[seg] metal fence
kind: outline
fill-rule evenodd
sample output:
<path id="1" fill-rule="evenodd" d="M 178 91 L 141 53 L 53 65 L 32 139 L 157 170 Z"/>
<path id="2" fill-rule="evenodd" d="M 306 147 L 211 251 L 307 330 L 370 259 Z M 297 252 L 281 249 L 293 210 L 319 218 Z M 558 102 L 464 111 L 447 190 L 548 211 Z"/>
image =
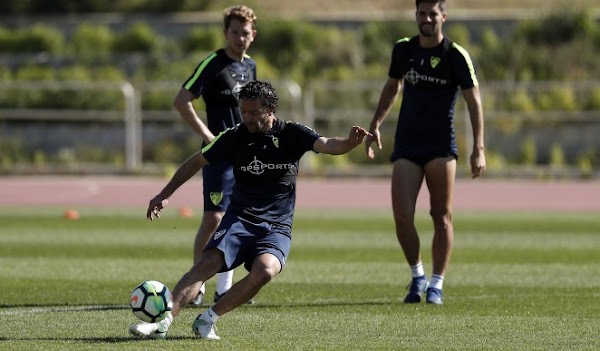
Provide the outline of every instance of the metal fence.
<path id="1" fill-rule="evenodd" d="M 15 136 L 38 148 L 47 148 L 49 143 L 39 139 L 47 138 L 54 144 L 63 142 L 66 148 L 78 144 L 89 144 L 93 147 L 103 148 L 109 146 L 122 145 L 124 172 L 138 172 L 143 166 L 143 154 L 144 142 L 149 143 L 153 140 L 143 140 L 144 124 L 155 122 L 170 123 L 181 126 L 180 118 L 174 109 L 166 110 L 142 110 L 142 97 L 145 93 L 160 91 L 172 97 L 181 85 L 175 82 L 152 82 L 148 84 L 135 85 L 130 82 L 34 81 L 12 81 L 10 82 L 0 82 L 0 94 L 10 91 L 22 94 L 31 94 L 42 91 L 63 92 L 68 95 L 71 91 L 119 91 L 124 101 L 115 100 L 113 105 L 104 109 L 93 108 L 61 109 L 43 107 L 8 107 L 0 108 L 0 140 Z M 302 90 L 298 84 L 292 81 L 282 81 L 274 83 L 280 92 L 283 110 L 294 116 L 301 115 Z M 55 138 L 50 137 L 58 127 L 56 121 L 60 121 L 60 129 L 66 124 L 94 123 L 100 122 L 110 126 L 108 131 L 112 136 L 97 139 L 92 135 L 80 135 L 75 128 L 72 133 L 63 133 Z M 29 133 L 22 128 L 43 129 L 43 131 Z M 36 122 L 46 122 L 42 127 L 31 124 Z M 17 123 L 18 127 L 10 126 Z M 58 148 L 55 144 L 51 148 Z"/>
<path id="2" fill-rule="evenodd" d="M 600 149 L 600 106 L 600 82 L 487 82 L 481 87 L 486 125 L 486 141 L 491 159 L 500 157 L 505 164 L 527 166 L 538 164 L 550 165 L 556 162 L 555 150 L 559 149 L 566 164 L 576 165 L 582 157 L 589 157 L 592 168 L 599 168 L 595 163 Z M 90 143 L 92 147 L 121 146 L 124 160 L 121 171 L 138 172 L 144 167 L 143 150 L 146 145 L 155 141 L 153 135 L 144 133 L 144 129 L 152 123 L 158 122 L 174 128 L 186 128 L 174 109 L 158 110 L 143 109 L 143 96 L 150 92 L 162 91 L 166 96 L 173 97 L 181 85 L 177 82 L 154 82 L 138 85 L 128 82 L 66 82 L 13 81 L 0 83 L 0 93 L 18 90 L 26 94 L 42 91 L 119 91 L 123 101 L 115 101 L 114 107 L 107 109 L 80 108 L 76 110 L 20 107 L 0 107 L 0 140 L 21 134 L 25 144 L 36 142 L 38 148 L 45 148 L 42 138 L 50 138 L 60 119 L 63 132 L 53 143 L 63 143 L 68 147 L 76 143 Z M 273 82 L 279 92 L 282 106 L 278 115 L 285 119 L 298 121 L 315 128 L 324 135 L 344 135 L 351 124 L 368 125 L 377 104 L 383 81 L 317 81 L 302 87 L 294 81 Z M 461 161 L 465 163 L 467 151 L 472 144 L 468 116 L 459 98 L 456 117 L 457 135 L 461 149 Z M 97 138 L 101 133 L 92 132 L 89 136 L 68 132 L 71 125 L 104 122 L 112 127 L 104 138 Z M 388 139 L 393 136 L 400 101 L 381 128 Z M 31 134 L 20 128 L 31 128 L 31 122 L 44 122 L 42 131 Z M 527 146 L 531 155 L 524 159 Z M 163 131 L 169 134 L 169 127 Z"/>

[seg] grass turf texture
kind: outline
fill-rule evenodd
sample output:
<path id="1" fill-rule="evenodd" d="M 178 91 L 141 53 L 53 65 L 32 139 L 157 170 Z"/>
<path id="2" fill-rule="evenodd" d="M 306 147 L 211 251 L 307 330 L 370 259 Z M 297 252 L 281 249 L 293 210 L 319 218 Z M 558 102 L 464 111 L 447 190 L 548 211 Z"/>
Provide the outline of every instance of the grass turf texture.
<path id="1" fill-rule="evenodd" d="M 0 350 L 140 350 L 155 349 L 182 350 L 199 349 L 224 350 L 599 350 L 600 344 L 597 334 L 600 323 L 600 255 L 600 218 L 593 214 L 455 214 L 455 250 L 446 282 L 443 306 L 401 304 L 410 276 L 394 234 L 390 213 L 299 212 L 296 216 L 291 254 L 283 272 L 256 296 L 257 304 L 239 308 L 218 321 L 219 334 L 224 340 L 214 342 L 195 339 L 191 331 L 192 320 L 202 309 L 186 308 L 169 330 L 169 340 L 139 341 L 127 335 L 128 325 L 137 321 L 127 306 L 130 292 L 141 281 L 151 279 L 162 281 L 172 288 L 177 280 L 191 264 L 192 244 L 199 218 L 178 218 L 173 209 L 156 222 L 145 221 L 143 213 L 128 211 L 82 210 L 80 221 L 67 221 L 54 209 L 4 209 L 0 218 Z M 426 272 L 430 274 L 431 225 L 428 217 L 420 214 L 417 225 L 421 235 Z M 214 292 L 214 278 L 208 285 L 208 297 Z M 236 281 L 246 273 L 239 267 L 235 274 Z"/>

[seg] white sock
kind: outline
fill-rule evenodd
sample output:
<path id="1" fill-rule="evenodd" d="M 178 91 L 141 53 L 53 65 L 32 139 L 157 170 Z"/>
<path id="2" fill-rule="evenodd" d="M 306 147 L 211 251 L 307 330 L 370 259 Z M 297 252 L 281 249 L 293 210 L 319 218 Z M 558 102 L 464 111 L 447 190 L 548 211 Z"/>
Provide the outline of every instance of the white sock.
<path id="1" fill-rule="evenodd" d="M 206 287 L 205 289 L 205 284 L 202 284 L 200 288 L 200 289 L 199 293 L 195 296 L 191 302 L 192 303 L 198 306 L 202 304 L 204 300 L 205 293 Z"/>
<path id="2" fill-rule="evenodd" d="M 411 269 L 411 273 L 413 278 L 421 277 L 425 275 L 424 269 L 421 261 L 419 263 L 415 265 L 410 267 Z"/>
<path id="3" fill-rule="evenodd" d="M 168 329 L 171 324 L 173 320 L 173 316 L 172 316 L 171 312 L 167 312 L 166 315 L 166 317 L 162 320 L 157 323 L 165 329 Z"/>
<path id="4" fill-rule="evenodd" d="M 231 288 L 233 279 L 233 270 L 228 271 L 220 273 L 217 274 L 217 282 L 216 291 L 219 295 L 223 295 L 224 294 Z"/>
<path id="5" fill-rule="evenodd" d="M 444 278 L 444 276 L 436 274 L 433 274 L 429 283 L 429 288 L 435 288 L 441 290 L 442 290 Z"/>
<path id="6" fill-rule="evenodd" d="M 203 314 L 210 322 L 214 323 L 219 319 L 219 315 L 216 314 L 212 308 L 210 308 L 205 312 Z"/>

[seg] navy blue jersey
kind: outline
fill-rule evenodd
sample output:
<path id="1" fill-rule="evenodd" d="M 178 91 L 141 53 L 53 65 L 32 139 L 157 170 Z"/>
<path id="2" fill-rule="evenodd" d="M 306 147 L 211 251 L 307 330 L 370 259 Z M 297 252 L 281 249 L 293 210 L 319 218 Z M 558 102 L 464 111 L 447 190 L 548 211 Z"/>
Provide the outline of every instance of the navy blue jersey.
<path id="1" fill-rule="evenodd" d="M 296 123 L 276 120 L 273 126 L 267 133 L 250 133 L 243 124 L 227 130 L 219 135 L 208 145 L 201 150 L 208 163 L 225 161 L 233 165 L 235 181 L 231 202 L 228 211 L 233 211 L 243 218 L 255 222 L 277 223 L 291 226 L 295 203 L 296 193 L 296 185 L 295 181 L 298 174 L 299 161 L 305 152 L 313 149 L 314 142 L 320 137 L 318 133 L 307 127 Z"/>
<path id="2" fill-rule="evenodd" d="M 211 132 L 216 135 L 226 129 L 233 127 L 242 121 L 238 106 L 238 95 L 241 88 L 249 82 L 256 79 L 256 62 L 246 55 L 241 63 L 227 56 L 224 49 L 219 49 L 201 61 L 192 74 L 183 84 L 183 88 L 189 91 L 197 98 L 202 97 L 206 105 L 207 125 Z"/>
<path id="3" fill-rule="evenodd" d="M 419 44 L 418 36 L 411 38 L 403 38 L 396 43 L 393 49 L 391 62 L 389 70 L 389 77 L 397 79 L 403 79 L 403 89 L 402 102 L 396 132 L 396 149 L 424 149 L 436 152 L 450 152 L 457 154 L 454 125 L 454 110 L 459 87 L 464 90 L 478 85 L 473 65 L 469 55 L 463 48 L 446 38 L 435 48 L 422 48 Z"/>

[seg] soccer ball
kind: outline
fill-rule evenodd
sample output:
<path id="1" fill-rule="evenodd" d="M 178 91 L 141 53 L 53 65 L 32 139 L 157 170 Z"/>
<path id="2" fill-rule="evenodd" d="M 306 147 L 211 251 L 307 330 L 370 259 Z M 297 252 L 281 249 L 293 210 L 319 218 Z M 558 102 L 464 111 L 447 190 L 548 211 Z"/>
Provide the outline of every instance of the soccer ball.
<path id="1" fill-rule="evenodd" d="M 132 291 L 131 296 L 130 305 L 134 315 L 143 321 L 151 323 L 157 322 L 165 318 L 167 312 L 172 310 L 172 295 L 168 287 L 160 282 L 149 280 L 141 283 Z"/>

